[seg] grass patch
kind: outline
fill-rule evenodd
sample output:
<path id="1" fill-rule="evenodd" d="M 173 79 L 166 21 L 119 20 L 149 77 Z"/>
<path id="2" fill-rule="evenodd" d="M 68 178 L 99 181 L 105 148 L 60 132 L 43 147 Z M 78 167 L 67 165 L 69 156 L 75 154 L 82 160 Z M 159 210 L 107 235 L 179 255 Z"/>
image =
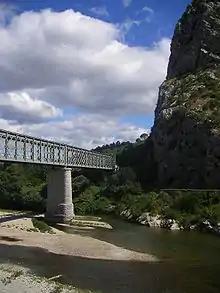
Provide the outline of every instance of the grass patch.
<path id="1" fill-rule="evenodd" d="M 32 218 L 32 223 L 34 227 L 35 228 L 39 230 L 40 232 L 45 233 L 51 233 L 52 235 L 53 231 L 52 228 L 46 223 L 42 220 L 39 220 L 35 218 Z"/>
<path id="2" fill-rule="evenodd" d="M 19 215 L 26 214 L 34 215 L 38 214 L 38 213 L 28 210 L 20 210 L 4 209 L 0 208 L 0 213 L 15 214 Z"/>
<path id="3" fill-rule="evenodd" d="M 38 229 L 36 228 L 29 228 L 25 231 L 30 232 L 38 232 Z"/>
<path id="4" fill-rule="evenodd" d="M 91 216 L 86 216 L 82 215 L 80 216 L 78 215 L 74 217 L 75 220 L 79 220 L 92 221 L 100 221 L 101 219 L 101 217 Z"/>
<path id="5" fill-rule="evenodd" d="M 6 209 L 0 209 L 0 212 L 8 213 L 21 214 L 25 212 L 23 211 L 14 210 Z"/>

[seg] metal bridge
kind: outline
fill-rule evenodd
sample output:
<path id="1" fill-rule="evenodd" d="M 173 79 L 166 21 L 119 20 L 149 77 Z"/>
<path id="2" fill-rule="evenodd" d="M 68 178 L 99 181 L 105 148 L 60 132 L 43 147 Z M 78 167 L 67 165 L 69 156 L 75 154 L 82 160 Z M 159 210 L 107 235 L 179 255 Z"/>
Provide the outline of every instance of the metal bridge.
<path id="1" fill-rule="evenodd" d="M 31 163 L 48 165 L 64 167 L 77 168 L 90 168 L 99 169 L 110 170 L 114 169 L 116 165 L 116 161 L 115 157 L 79 148 L 65 144 L 60 143 L 42 139 L 30 136 L 8 131 L 0 129 L 0 162 L 9 162 L 14 163 L 18 162 L 23 163 Z"/>

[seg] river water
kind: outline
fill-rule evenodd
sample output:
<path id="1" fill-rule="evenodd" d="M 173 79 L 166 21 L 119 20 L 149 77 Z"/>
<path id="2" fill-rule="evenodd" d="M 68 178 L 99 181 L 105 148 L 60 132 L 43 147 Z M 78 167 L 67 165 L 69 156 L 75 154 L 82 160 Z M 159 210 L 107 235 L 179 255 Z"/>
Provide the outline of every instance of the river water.
<path id="1" fill-rule="evenodd" d="M 56 227 L 63 230 L 68 233 L 81 235 L 86 237 L 85 242 L 87 248 L 96 249 L 89 243 L 93 240 L 89 237 L 110 243 L 114 245 L 134 251 L 149 254 L 155 256 L 158 261 L 140 261 L 108 259 L 99 258 L 99 252 L 97 247 L 97 257 L 86 257 L 86 248 L 84 254 L 77 254 L 78 246 L 70 243 L 64 234 L 62 234 L 62 241 L 58 244 L 75 250 L 74 255 L 52 253 L 52 251 L 36 246 L 27 246 L 22 244 L 22 240 L 15 237 L 0 237 L 5 241 L 0 244 L 0 264 L 6 263 L 20 265 L 31 270 L 34 275 L 49 278 L 61 275 L 58 281 L 61 283 L 74 286 L 83 290 L 78 292 L 119 293 L 220 293 L 220 237 L 192 232 L 173 232 L 161 229 L 148 228 L 140 225 L 131 223 L 113 218 L 102 218 L 112 226 L 112 230 L 99 228 L 91 229 L 58 225 Z M 19 245 L 7 244 L 10 241 L 18 241 Z M 35 243 L 37 235 L 31 240 Z M 24 292 L 22 291 L 12 291 L 15 292 Z M 43 239 L 42 236 L 38 239 Z"/>
<path id="2" fill-rule="evenodd" d="M 111 218 L 104 219 L 113 226 L 113 230 L 100 229 L 86 230 L 75 228 L 65 228 L 67 233 L 73 233 L 92 237 L 96 239 L 102 240 L 124 248 L 139 252 L 147 253 L 156 256 L 159 260 L 159 262 L 142 264 L 141 266 L 133 267 L 132 275 L 129 278 L 129 282 L 145 282 L 146 288 L 136 289 L 128 290 L 126 292 L 142 293 L 220 293 L 220 238 L 211 235 L 194 232 L 172 232 L 161 229 L 155 229 Z M 120 291 L 120 287 L 112 293 L 120 293 L 125 291 Z"/>

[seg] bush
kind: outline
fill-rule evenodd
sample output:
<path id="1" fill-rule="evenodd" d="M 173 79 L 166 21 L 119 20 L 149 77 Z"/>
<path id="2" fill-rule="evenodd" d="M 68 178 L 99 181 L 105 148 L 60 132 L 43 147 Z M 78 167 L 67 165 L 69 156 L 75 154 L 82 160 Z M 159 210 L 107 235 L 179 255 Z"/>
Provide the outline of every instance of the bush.
<path id="1" fill-rule="evenodd" d="M 150 192 L 150 193 L 138 195 L 134 196 L 133 194 L 127 194 L 122 200 L 120 205 L 125 211 L 125 209 L 129 209 L 134 217 L 136 218 L 138 217 L 145 212 L 149 212 L 156 215 L 158 214 L 160 209 L 159 206 L 158 199 L 158 195 L 154 192 Z"/>
<path id="2" fill-rule="evenodd" d="M 99 214 L 107 214 L 113 211 L 113 206 L 110 200 L 107 198 L 103 196 L 100 197 L 95 200 L 94 213 Z"/>
<path id="3" fill-rule="evenodd" d="M 96 209 L 96 206 L 95 201 L 100 195 L 100 188 L 96 186 L 91 186 L 85 190 L 81 195 L 73 200 L 74 205 L 76 213 L 81 215 L 90 214 L 94 214 Z"/>
<path id="4" fill-rule="evenodd" d="M 72 184 L 73 186 L 72 187 L 74 195 L 75 195 L 79 196 L 78 195 L 86 190 L 86 188 L 88 188 L 91 184 L 90 180 L 86 177 L 82 175 L 80 175 L 76 177 L 73 180 L 73 184 Z"/>
<path id="5" fill-rule="evenodd" d="M 212 205 L 203 207 L 200 211 L 199 216 L 200 214 L 201 221 L 203 221 L 208 220 L 212 226 L 216 226 L 220 221 L 220 204 L 216 204 L 218 205 Z"/>
<path id="6" fill-rule="evenodd" d="M 90 214 L 101 214 L 110 213 L 114 207 L 114 205 L 112 205 L 112 201 L 108 198 L 102 195 L 102 192 L 100 188 L 96 186 L 91 186 L 85 190 L 81 195 L 73 200 L 74 206 L 76 213 L 81 215 Z"/>
<path id="7" fill-rule="evenodd" d="M 169 207 L 165 209 L 164 208 L 163 214 L 163 218 L 166 219 L 179 220 L 181 216 L 181 213 L 177 210 L 173 209 Z"/>
<path id="8" fill-rule="evenodd" d="M 178 215 L 180 216 L 176 219 L 180 227 L 181 227 L 185 230 L 190 230 L 190 227 L 198 222 L 198 216 L 196 215 L 184 213 Z"/>
<path id="9" fill-rule="evenodd" d="M 212 226 L 216 226 L 220 221 L 220 199 L 218 191 L 208 191 L 204 190 L 204 191 L 197 190 L 193 191 L 183 190 L 176 191 L 178 192 L 172 191 L 171 193 L 172 195 L 167 207 L 163 211 L 162 213 L 165 218 L 175 219 L 179 224 L 181 226 L 185 229 L 189 229 L 191 225 L 202 226 L 204 221 L 208 221 Z"/>
<path id="10" fill-rule="evenodd" d="M 29 210 L 37 212 L 44 212 L 45 210 L 45 204 L 46 206 L 45 200 L 41 195 L 41 191 L 43 188 L 43 186 L 34 187 L 30 186 L 26 186 L 21 189 L 21 197 L 19 198 L 21 209 Z"/>
<path id="11" fill-rule="evenodd" d="M 40 232 L 45 233 L 53 233 L 53 231 L 51 227 L 46 223 L 43 220 L 39 220 L 35 218 L 32 218 L 32 223 L 34 227 L 35 228 L 39 230 Z"/>
<path id="12" fill-rule="evenodd" d="M 42 191 L 45 184 L 34 185 L 30 183 L 27 179 L 28 175 L 26 177 L 22 167 L 17 165 L 12 165 L 14 166 L 9 166 L 4 169 L 0 170 L 0 207 L 2 208 L 22 210 L 29 210 L 39 212 L 43 212 L 45 208 L 45 201 L 42 196 Z M 31 180 L 34 182 L 39 182 L 40 180 L 38 177 L 38 180 Z"/>

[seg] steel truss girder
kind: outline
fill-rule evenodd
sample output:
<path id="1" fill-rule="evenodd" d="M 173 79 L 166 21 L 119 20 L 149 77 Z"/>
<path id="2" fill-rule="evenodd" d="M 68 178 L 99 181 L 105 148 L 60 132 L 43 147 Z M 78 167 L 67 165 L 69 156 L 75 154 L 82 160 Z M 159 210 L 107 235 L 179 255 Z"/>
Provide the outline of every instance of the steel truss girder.
<path id="1" fill-rule="evenodd" d="M 113 156 L 98 153 L 64 144 L 20 134 L 0 129 L 0 162 L 8 162 L 33 163 L 47 165 L 61 166 L 81 168 L 89 168 L 100 169 L 113 170 L 116 164 L 115 157 Z"/>

